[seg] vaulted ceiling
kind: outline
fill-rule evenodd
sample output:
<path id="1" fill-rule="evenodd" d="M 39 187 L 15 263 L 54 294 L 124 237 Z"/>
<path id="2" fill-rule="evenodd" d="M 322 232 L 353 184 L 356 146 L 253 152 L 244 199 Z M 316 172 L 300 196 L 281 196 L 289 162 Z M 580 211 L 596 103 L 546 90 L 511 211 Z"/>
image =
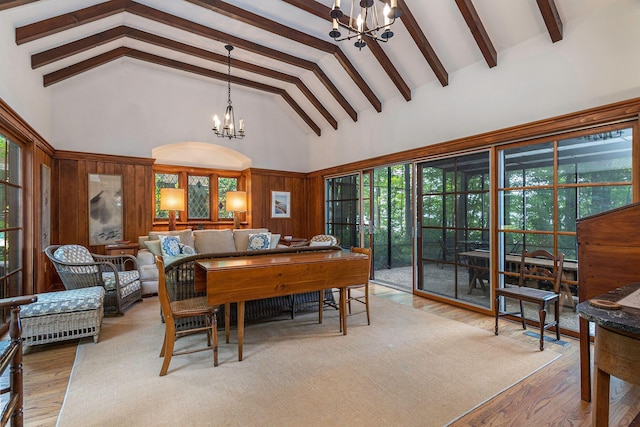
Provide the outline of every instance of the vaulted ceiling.
<path id="1" fill-rule="evenodd" d="M 451 73 L 482 60 L 488 68 L 500 66 L 500 52 L 531 38 L 545 34 L 550 44 L 563 39 L 563 20 L 575 18 L 588 11 L 599 0 L 397 0 L 402 16 L 391 26 L 395 34 L 387 43 L 371 41 L 361 50 L 354 47 L 353 40 L 336 42 L 328 36 L 331 26 L 329 15 L 334 0 L 135 0 L 64 0 L 0 0 L 0 13 L 8 13 L 15 27 L 15 41 L 30 58 L 33 73 L 41 73 L 43 86 L 52 86 L 87 72 L 99 72 L 101 65 L 125 57 L 169 68 L 177 72 L 211 79 L 212 84 L 227 85 L 227 53 L 223 45 L 233 44 L 231 85 L 241 85 L 269 96 L 282 97 L 289 106 L 291 114 L 299 118 L 318 136 L 325 127 L 336 129 L 341 120 L 358 120 L 358 114 L 368 108 L 381 112 L 389 100 L 397 97 L 409 103 L 415 91 L 423 85 L 435 84 L 444 88 L 455 83 Z M 349 16 L 351 0 L 342 0 L 342 8 Z"/>

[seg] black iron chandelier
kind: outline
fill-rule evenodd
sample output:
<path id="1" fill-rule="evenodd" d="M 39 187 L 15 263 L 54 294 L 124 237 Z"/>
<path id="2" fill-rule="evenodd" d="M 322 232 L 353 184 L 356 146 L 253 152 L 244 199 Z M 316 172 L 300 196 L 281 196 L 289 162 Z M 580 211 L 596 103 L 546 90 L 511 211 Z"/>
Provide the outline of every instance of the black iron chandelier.
<path id="1" fill-rule="evenodd" d="M 350 40 L 356 38 L 355 46 L 361 50 L 366 44 L 365 38 L 369 38 L 382 42 L 387 42 L 394 34 L 390 27 L 394 23 L 396 19 L 402 15 L 402 11 L 397 6 L 397 0 L 390 0 L 390 3 L 385 3 L 382 14 L 384 18 L 384 24 L 380 26 L 379 15 L 374 5 L 375 0 L 359 0 L 359 7 L 360 10 L 358 16 L 354 18 L 354 6 L 355 0 L 351 0 L 351 11 L 346 24 L 340 20 L 345 16 L 340 7 L 340 0 L 334 0 L 334 5 L 330 13 L 333 25 L 329 35 L 336 41 Z M 346 28 L 349 32 L 344 38 L 338 27 Z M 358 13 L 357 7 L 355 12 Z"/>
<path id="2" fill-rule="evenodd" d="M 235 120 L 230 93 L 231 91 L 230 87 L 231 83 L 231 51 L 233 50 L 233 46 L 229 45 L 225 45 L 225 48 L 228 52 L 228 105 L 227 105 L 224 117 L 224 121 L 222 124 L 216 114 L 213 118 L 214 123 L 213 132 L 219 137 L 225 137 L 231 139 L 236 138 L 241 139 L 245 137 L 244 128 L 244 121 L 241 117 L 239 121 L 239 127 L 236 134 Z M 221 128 L 221 123 L 223 127 Z"/>

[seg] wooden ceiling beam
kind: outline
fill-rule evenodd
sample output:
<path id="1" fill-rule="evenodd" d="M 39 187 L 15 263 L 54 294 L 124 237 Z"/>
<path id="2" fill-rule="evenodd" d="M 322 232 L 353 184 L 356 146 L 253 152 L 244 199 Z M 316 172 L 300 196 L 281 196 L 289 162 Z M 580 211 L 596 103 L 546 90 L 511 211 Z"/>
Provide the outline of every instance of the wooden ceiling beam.
<path id="1" fill-rule="evenodd" d="M 411 90 L 401 76 L 378 42 L 374 39 L 368 39 L 367 43 L 372 53 L 405 99 L 407 101 L 411 101 Z M 332 9 L 317 2 L 312 2 L 301 0 L 282 0 L 285 2 L 300 9 L 331 22 L 329 14 Z M 344 16 L 341 21 L 346 23 L 349 17 Z"/>
<path id="2" fill-rule="evenodd" d="M 554 43 L 563 39 L 563 25 L 554 0 L 536 0 L 552 41 Z"/>
<path id="3" fill-rule="evenodd" d="M 115 49 L 46 75 L 44 77 L 45 87 L 54 84 L 76 75 L 125 56 L 167 67 L 184 71 L 219 80 L 225 81 L 229 78 L 227 74 L 218 72 L 201 67 L 170 59 L 131 48 L 124 47 L 120 47 Z M 321 134 L 321 130 L 296 102 L 289 95 L 284 89 L 279 88 L 242 78 L 231 76 L 231 83 L 282 96 L 285 100 L 300 116 L 312 129 L 319 137 Z"/>
<path id="4" fill-rule="evenodd" d="M 19 45 L 28 42 L 72 28 L 114 15 L 125 11 L 126 7 L 130 2 L 129 0 L 112 0 L 105 3 L 102 3 L 75 11 L 16 28 L 16 44 Z"/>
<path id="5" fill-rule="evenodd" d="M 340 91 L 316 63 L 237 37 L 158 10 L 132 1 L 133 4 L 127 8 L 127 12 L 137 15 L 144 18 L 165 24 L 213 40 L 238 47 L 251 52 L 277 60 L 307 70 L 312 71 L 325 87 L 352 119 L 354 122 L 357 121 L 357 113 Z"/>
<path id="6" fill-rule="evenodd" d="M 443 87 L 448 85 L 448 74 L 446 70 L 425 35 L 415 18 L 406 4 L 404 0 L 398 0 L 398 6 L 402 13 L 400 17 L 403 24 L 416 44 L 418 48 Z"/>
<path id="7" fill-rule="evenodd" d="M 497 66 L 497 53 L 483 25 L 471 0 L 455 0 L 456 3 L 472 34 L 489 67 L 491 68 Z"/>
<path id="8" fill-rule="evenodd" d="M 331 54 L 335 57 L 378 113 L 382 111 L 382 106 L 381 102 L 364 80 L 353 65 L 339 48 L 332 43 L 315 37 L 295 29 L 283 25 L 279 23 L 224 2 L 217 0 L 186 0 L 189 2 L 215 12 L 269 32 Z"/>
<path id="9" fill-rule="evenodd" d="M 0 0 L 0 11 L 28 4 L 34 2 L 39 0 Z"/>
<path id="10" fill-rule="evenodd" d="M 93 47 L 121 38 L 127 37 L 172 50 L 215 62 L 227 64 L 227 56 L 215 53 L 126 26 L 120 26 L 66 44 L 32 55 L 32 68 L 37 68 L 85 51 Z M 248 71 L 295 85 L 318 110 L 335 130 L 338 126 L 337 121 L 302 81 L 297 77 L 243 61 L 232 59 L 233 67 Z"/>

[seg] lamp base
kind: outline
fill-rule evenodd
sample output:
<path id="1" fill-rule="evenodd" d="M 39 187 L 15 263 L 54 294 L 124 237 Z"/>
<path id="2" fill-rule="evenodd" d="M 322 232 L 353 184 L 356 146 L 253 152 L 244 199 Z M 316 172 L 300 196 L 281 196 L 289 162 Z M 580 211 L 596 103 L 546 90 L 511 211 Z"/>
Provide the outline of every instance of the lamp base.
<path id="1" fill-rule="evenodd" d="M 174 231 L 176 228 L 176 215 L 175 210 L 169 210 L 168 215 L 169 213 L 169 218 L 168 227 L 169 231 Z"/>
<path id="2" fill-rule="evenodd" d="M 241 212 L 235 211 L 234 214 L 234 229 L 240 229 L 241 222 L 240 213 Z"/>

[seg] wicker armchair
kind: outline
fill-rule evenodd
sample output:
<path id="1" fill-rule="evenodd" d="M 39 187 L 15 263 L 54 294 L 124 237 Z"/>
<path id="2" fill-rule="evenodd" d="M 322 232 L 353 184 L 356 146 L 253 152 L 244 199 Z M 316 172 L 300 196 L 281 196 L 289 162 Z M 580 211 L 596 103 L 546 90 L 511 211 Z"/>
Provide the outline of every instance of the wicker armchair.
<path id="1" fill-rule="evenodd" d="M 130 255 L 122 255 L 112 256 L 91 254 L 87 248 L 79 245 L 53 245 L 45 248 L 45 253 L 54 265 L 59 276 L 67 290 L 97 286 L 101 286 L 105 289 L 104 308 L 105 314 L 120 314 L 133 303 L 142 299 L 142 293 L 137 262 L 136 258 Z"/>

